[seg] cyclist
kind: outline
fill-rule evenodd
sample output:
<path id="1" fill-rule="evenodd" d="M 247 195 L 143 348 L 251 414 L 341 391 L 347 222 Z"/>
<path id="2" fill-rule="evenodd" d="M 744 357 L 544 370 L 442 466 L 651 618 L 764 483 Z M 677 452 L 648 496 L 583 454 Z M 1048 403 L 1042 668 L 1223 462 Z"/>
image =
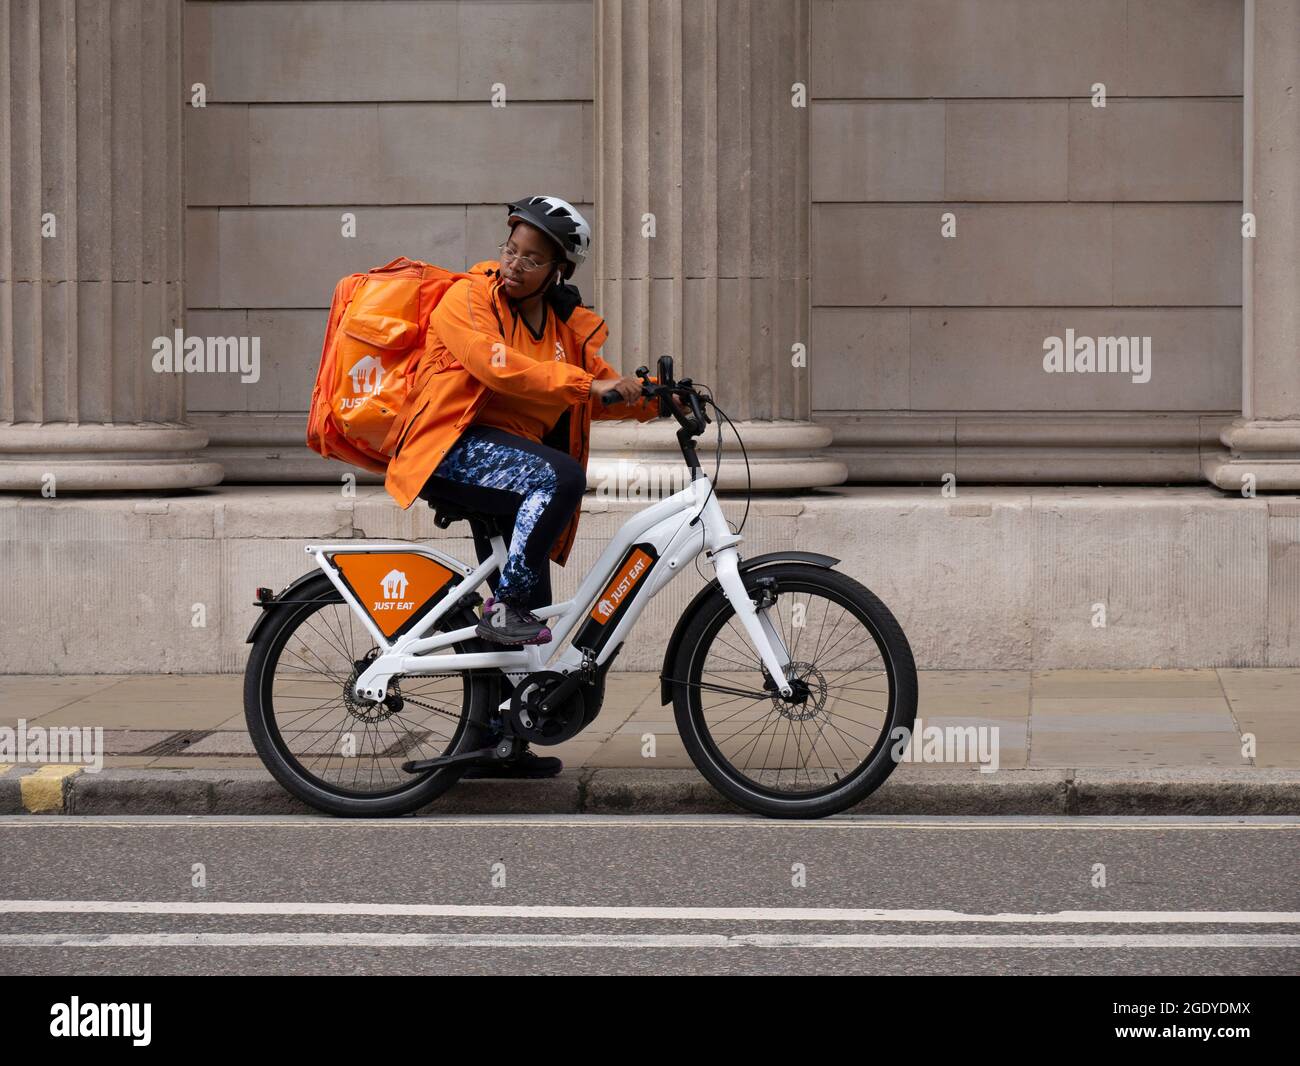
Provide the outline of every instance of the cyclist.
<path id="1" fill-rule="evenodd" d="M 564 283 L 585 260 L 591 245 L 591 226 L 572 205 L 556 196 L 533 196 L 507 205 L 509 237 L 500 247 L 500 260 L 480 263 L 447 290 L 431 315 L 424 352 L 416 369 L 385 485 L 405 508 L 417 496 L 431 502 L 446 501 L 499 518 L 503 529 L 512 528 L 505 567 L 489 581 L 492 593 L 476 631 L 485 640 L 508 645 L 549 642 L 550 630 L 530 610 L 553 602 L 548 558 L 564 566 L 573 543 L 583 494 L 591 418 L 650 420 L 658 416 L 658 402 L 644 400 L 640 378 L 621 375 L 595 352 L 608 336 L 604 321 L 582 304 L 577 287 Z M 503 776 L 547 776 L 560 770 L 560 759 L 542 759 L 528 752 L 514 766 L 488 772 Z M 475 546 L 480 563 L 492 553 L 487 537 L 476 531 Z M 600 396 L 613 389 L 620 400 L 606 406 Z"/>

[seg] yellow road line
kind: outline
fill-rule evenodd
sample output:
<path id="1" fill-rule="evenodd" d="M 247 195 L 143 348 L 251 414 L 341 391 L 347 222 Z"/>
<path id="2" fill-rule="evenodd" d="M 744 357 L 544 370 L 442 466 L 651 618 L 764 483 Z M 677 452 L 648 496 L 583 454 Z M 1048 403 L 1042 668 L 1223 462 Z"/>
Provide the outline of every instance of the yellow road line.
<path id="1" fill-rule="evenodd" d="M 27 812 L 38 813 L 63 809 L 64 804 L 63 795 L 64 781 L 80 772 L 83 768 L 78 765 L 48 764 L 40 767 L 33 773 L 19 779 L 22 803 Z"/>

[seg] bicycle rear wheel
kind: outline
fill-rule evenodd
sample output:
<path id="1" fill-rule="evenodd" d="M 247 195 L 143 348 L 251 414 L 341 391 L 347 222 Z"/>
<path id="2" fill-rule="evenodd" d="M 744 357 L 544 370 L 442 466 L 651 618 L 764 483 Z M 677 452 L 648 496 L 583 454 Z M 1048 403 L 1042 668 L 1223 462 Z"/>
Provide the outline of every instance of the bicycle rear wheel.
<path id="1" fill-rule="evenodd" d="M 295 589 L 293 601 L 277 607 L 253 646 L 245 673 L 245 717 L 254 745 L 270 772 L 292 794 L 316 809 L 342 816 L 396 816 L 421 808 L 451 787 L 465 771 L 465 763 L 414 774 L 401 770 L 401 763 L 455 754 L 485 745 L 489 717 L 499 702 L 499 677 L 484 671 L 396 676 L 383 703 L 360 700 L 351 692 L 351 684 L 379 651 L 368 631 L 359 622 L 325 574 Z M 474 613 L 463 607 L 443 618 L 437 628 L 445 632 L 476 623 Z M 453 644 L 455 652 L 491 650 L 476 639 Z"/>
<path id="2" fill-rule="evenodd" d="M 911 731 L 916 714 L 917 682 L 912 651 L 896 619 L 874 594 L 849 576 L 814 565 L 776 564 L 743 575 L 754 599 L 770 594 L 771 601 L 764 609 L 791 655 L 787 676 L 797 691 L 792 698 L 781 697 L 721 589 L 705 600 L 684 634 L 673 673 L 674 715 L 685 746 L 698 769 L 719 791 L 743 807 L 772 817 L 812 818 L 828 816 L 856 804 L 881 785 L 893 769 L 901 730 Z"/>

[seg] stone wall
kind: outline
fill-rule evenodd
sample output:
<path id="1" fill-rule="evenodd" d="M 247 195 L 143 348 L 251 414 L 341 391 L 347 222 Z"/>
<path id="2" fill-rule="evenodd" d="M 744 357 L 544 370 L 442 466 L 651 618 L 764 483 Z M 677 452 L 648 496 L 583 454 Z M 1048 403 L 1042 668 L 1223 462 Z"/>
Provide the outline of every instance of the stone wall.
<path id="1" fill-rule="evenodd" d="M 849 464 L 851 478 L 1013 481 L 1199 481 L 1202 445 L 1218 451 L 1218 430 L 1240 410 L 1243 0 L 910 0 L 813 0 L 811 133 L 813 416 L 834 426 L 836 453 Z M 1142 336 L 1151 338 L 1151 380 L 1139 384 L 1127 373 L 1045 373 L 1043 341 L 1070 328 L 1079 337 Z"/>
<path id="2" fill-rule="evenodd" d="M 1221 497 L 1207 486 L 1164 488 L 971 488 L 952 500 L 922 486 L 854 487 L 754 501 L 745 518 L 745 500 L 724 500 L 724 512 L 735 527 L 744 520 L 742 557 L 797 547 L 839 558 L 837 569 L 870 587 L 899 618 L 922 669 L 1300 667 L 1300 499 Z M 257 586 L 282 587 L 313 565 L 303 546 L 349 540 L 430 543 L 473 563 L 474 553 L 463 522 L 439 531 L 428 507 L 401 511 L 378 485 L 343 500 L 328 486 L 226 486 L 182 498 L 23 500 L 0 496 L 0 560 L 7 578 L 0 599 L 0 673 L 240 672 L 247 660 L 246 636 L 260 610 L 253 603 Z M 714 571 L 703 557 L 680 574 L 647 608 L 614 665 L 617 670 L 658 670 L 670 634 L 691 598 Z M 571 596 L 637 503 L 589 496 L 569 565 L 551 568 L 557 600 Z"/>
<path id="3" fill-rule="evenodd" d="M 318 363 L 330 297 L 337 279 L 404 255 L 456 269 L 493 257 L 507 235 L 504 204 L 540 192 L 559 194 L 589 214 L 592 195 L 593 14 L 591 0 L 301 3 L 186 3 L 184 84 L 207 86 L 207 106 L 186 109 L 186 329 L 201 335 L 260 336 L 262 380 L 245 384 L 236 375 L 196 377 L 186 397 L 191 421 L 207 430 L 229 480 L 337 479 L 344 467 L 317 459 L 303 447 L 306 408 Z M 574 283 L 590 294 L 590 267 L 576 272 Z M 355 216 L 355 236 L 344 236 L 344 214 Z M 496 85 L 504 85 L 504 107 L 491 106 Z"/>

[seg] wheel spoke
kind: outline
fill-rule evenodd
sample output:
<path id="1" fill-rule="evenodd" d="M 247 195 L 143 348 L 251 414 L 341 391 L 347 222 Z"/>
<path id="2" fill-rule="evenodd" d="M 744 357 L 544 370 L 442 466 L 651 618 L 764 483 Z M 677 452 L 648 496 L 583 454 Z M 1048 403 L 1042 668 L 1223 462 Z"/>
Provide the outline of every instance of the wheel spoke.
<path id="1" fill-rule="evenodd" d="M 300 778 L 338 796 L 391 797 L 423 784 L 434 771 L 412 775 L 400 769 L 403 762 L 451 754 L 459 742 L 470 696 L 480 684 L 468 670 L 394 677 L 386 701 L 378 704 L 358 698 L 350 687 L 378 651 L 349 608 L 327 595 L 287 621 L 293 631 L 279 637 L 266 668 L 267 680 L 257 717 L 264 723 L 267 739 Z"/>
<path id="2" fill-rule="evenodd" d="M 699 736 L 714 763 L 749 790 L 756 787 L 773 796 L 794 798 L 826 795 L 848 786 L 880 751 L 897 696 L 886 650 L 855 602 L 831 591 L 834 586 L 778 577 L 772 587 L 776 600 L 763 610 L 790 657 L 783 669 L 795 695 L 781 698 L 729 605 L 722 606 L 693 653 L 690 676 L 680 681 Z"/>

